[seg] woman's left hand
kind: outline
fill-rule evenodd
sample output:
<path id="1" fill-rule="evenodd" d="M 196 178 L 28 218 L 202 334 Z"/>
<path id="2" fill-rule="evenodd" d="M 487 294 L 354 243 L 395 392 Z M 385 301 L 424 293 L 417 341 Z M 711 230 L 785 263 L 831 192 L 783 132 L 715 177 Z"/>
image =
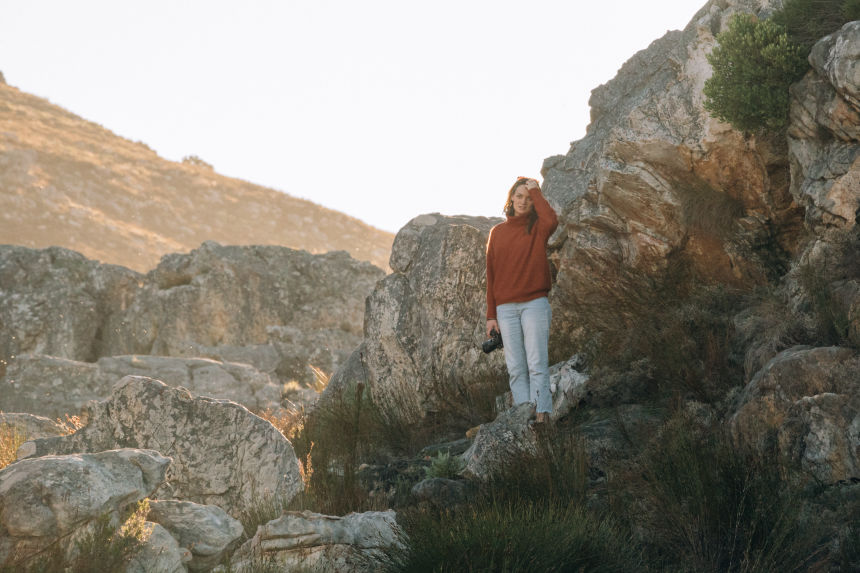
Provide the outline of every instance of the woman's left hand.
<path id="1" fill-rule="evenodd" d="M 526 183 L 526 188 L 528 189 L 539 188 L 540 187 L 538 183 L 535 179 L 528 179 Z"/>

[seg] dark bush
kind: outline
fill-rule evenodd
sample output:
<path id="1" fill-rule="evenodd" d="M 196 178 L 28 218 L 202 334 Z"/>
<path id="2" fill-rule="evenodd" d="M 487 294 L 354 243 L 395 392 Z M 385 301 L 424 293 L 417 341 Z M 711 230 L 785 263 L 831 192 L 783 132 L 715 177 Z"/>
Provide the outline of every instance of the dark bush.
<path id="1" fill-rule="evenodd" d="M 788 118 L 789 86 L 800 78 L 808 68 L 802 48 L 791 42 L 783 27 L 770 20 L 758 21 L 753 15 L 739 14 L 732 17 L 727 30 L 717 36 L 718 45 L 707 57 L 713 69 L 713 75 L 705 83 L 703 91 L 706 97 L 704 107 L 715 117 L 730 124 L 743 132 L 754 132 L 760 130 L 779 130 L 785 127 Z"/>
<path id="2" fill-rule="evenodd" d="M 709 427 L 695 422 L 687 415 L 677 414 L 668 421 L 660 434 L 642 454 L 634 468 L 615 477 L 610 486 L 613 507 L 618 514 L 626 514 L 630 523 L 639 527 L 652 564 L 661 563 L 673 569 L 707 572 L 740 571 L 804 571 L 823 560 L 826 552 L 823 529 L 802 520 L 803 497 L 801 490 L 793 484 L 790 473 L 774 458 L 737 449 L 719 426 Z"/>
<path id="3" fill-rule="evenodd" d="M 791 42 L 802 48 L 804 57 L 808 54 L 811 48 L 819 39 L 836 31 L 849 21 L 860 20 L 860 0 L 786 0 L 782 8 L 773 15 L 773 21 L 785 29 Z"/>

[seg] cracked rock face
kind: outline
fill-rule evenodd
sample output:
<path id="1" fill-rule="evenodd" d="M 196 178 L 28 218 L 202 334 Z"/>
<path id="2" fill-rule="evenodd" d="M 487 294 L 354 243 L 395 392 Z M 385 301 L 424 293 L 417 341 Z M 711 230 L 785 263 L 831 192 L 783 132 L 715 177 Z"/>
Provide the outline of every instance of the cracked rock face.
<path id="1" fill-rule="evenodd" d="M 502 220 L 477 217 L 450 217 L 434 214 L 419 216 L 408 223 L 395 237 L 390 264 L 394 272 L 381 280 L 367 299 L 365 316 L 364 367 L 360 363 L 360 357 L 353 356 L 350 369 L 363 377 L 364 371 L 375 402 L 388 416 L 409 423 L 420 421 L 430 412 L 449 414 L 462 407 L 469 385 L 505 378 L 503 357 L 500 352 L 485 356 L 480 346 L 485 336 L 486 281 L 485 260 L 486 244 L 490 228 Z"/>
<path id="2" fill-rule="evenodd" d="M 204 359 L 138 355 L 105 357 L 91 363 L 40 355 L 24 355 L 17 357 L 7 370 L 0 399 L 0 411 L 15 411 L 30 412 L 46 416 L 59 417 L 66 413 L 77 413 L 88 401 L 101 399 L 109 395 L 114 384 L 125 375 L 145 376 L 159 380 L 173 387 L 183 387 L 193 394 L 232 400 L 256 411 L 274 410 L 280 407 L 281 389 L 268 374 L 260 372 L 250 365 Z"/>
<path id="3" fill-rule="evenodd" d="M 184 389 L 173 389 L 158 381 L 142 377 L 128 376 L 118 382 L 107 400 L 89 404 L 82 415 L 87 425 L 70 436 L 35 440 L 20 446 L 19 457 L 101 451 L 118 447 L 152 448 L 173 459 L 165 484 L 157 490 L 159 499 L 182 499 L 206 505 L 217 505 L 235 517 L 265 495 L 290 500 L 302 489 L 297 459 L 289 441 L 269 423 L 234 402 L 193 396 Z"/>
<path id="4" fill-rule="evenodd" d="M 267 559 L 289 570 L 308 567 L 312 570 L 347 572 L 371 572 L 379 570 L 373 559 L 386 549 L 401 547 L 401 531 L 396 522 L 394 511 L 389 510 L 384 512 L 351 513 L 342 517 L 322 515 L 309 512 L 288 512 L 279 518 L 259 527 L 255 536 L 239 549 L 234 555 L 234 562 L 239 569 L 257 559 Z"/>
<path id="5" fill-rule="evenodd" d="M 186 501 L 172 500 L 150 501 L 150 512 L 147 519 L 164 527 L 178 542 L 179 547 L 187 549 L 192 554 L 187 567 L 193 571 L 209 571 L 215 566 L 239 544 L 244 531 L 241 523 L 216 506 L 207 506 Z"/>
<path id="6" fill-rule="evenodd" d="M 361 341 L 364 299 L 385 272 L 368 263 L 356 261 L 343 251 L 317 255 L 275 246 L 232 247 L 208 241 L 190 253 L 166 255 L 156 269 L 145 275 L 121 267 L 100 264 L 69 250 L 54 247 L 42 250 L 0 245 L 0 377 L 17 355 L 41 354 L 91 363 L 102 357 L 134 354 L 208 358 L 226 362 L 243 362 L 284 381 L 292 379 L 307 382 L 314 378 L 309 364 L 331 373 Z"/>
<path id="7" fill-rule="evenodd" d="M 784 142 L 758 137 L 749 138 L 709 116 L 703 107 L 702 87 L 713 71 L 705 58 L 715 44 L 715 36 L 736 12 L 764 13 L 772 9 L 772 2 L 761 3 L 744 0 L 708 2 L 683 31 L 671 31 L 631 58 L 612 81 L 592 91 L 592 121 L 584 138 L 571 144 L 568 153 L 546 159 L 543 168 L 545 194 L 560 216 L 560 226 L 551 242 L 557 277 L 552 296 L 555 337 L 575 331 L 578 325 L 576 308 L 607 302 L 607 293 L 617 293 L 624 272 L 653 275 L 665 268 L 670 259 L 682 257 L 707 281 L 736 285 L 758 285 L 783 273 L 789 257 L 796 251 L 803 218 L 789 191 L 789 163 Z"/>
<path id="8" fill-rule="evenodd" d="M 164 481 L 170 459 L 153 450 L 133 449 L 120 449 L 90 454 L 77 454 L 50 456 L 22 460 L 12 464 L 0 471 L 0 565 L 44 547 L 58 538 L 72 535 L 106 513 L 115 515 L 126 507 L 151 495 Z"/>
<path id="9" fill-rule="evenodd" d="M 730 419 L 730 429 L 737 440 L 765 452 L 774 447 L 783 456 L 825 483 L 860 477 L 860 353 L 853 349 L 836 347 L 815 348 L 800 346 L 783 351 L 758 372 L 742 393 L 737 409 Z"/>
<path id="10" fill-rule="evenodd" d="M 792 87 L 791 124 L 788 132 L 792 174 L 791 192 L 799 203 L 806 208 L 806 223 L 818 234 L 831 227 L 849 228 L 855 225 L 860 203 L 860 22 L 849 22 L 838 31 L 822 39 L 813 46 L 809 59 L 812 68 L 803 79 Z"/>

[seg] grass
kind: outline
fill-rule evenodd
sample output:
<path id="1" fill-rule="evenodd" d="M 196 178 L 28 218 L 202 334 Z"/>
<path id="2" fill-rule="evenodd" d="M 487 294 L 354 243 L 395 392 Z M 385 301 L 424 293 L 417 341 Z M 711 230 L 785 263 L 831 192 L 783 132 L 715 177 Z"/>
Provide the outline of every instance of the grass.
<path id="1" fill-rule="evenodd" d="M 118 527 L 114 515 L 105 514 L 90 522 L 88 530 L 68 548 L 67 539 L 59 539 L 37 554 L 22 556 L 12 563 L 0 567 L 0 573 L 89 573 L 95 571 L 107 573 L 121 573 L 140 550 L 151 534 L 151 526 L 146 524 L 146 517 L 149 512 L 149 501 L 145 499 L 137 503 Z"/>
<path id="2" fill-rule="evenodd" d="M 25 436 L 18 431 L 16 427 L 5 424 L 0 424 L 0 470 L 1 470 L 16 460 L 18 448 L 27 440 Z"/>
<path id="3" fill-rule="evenodd" d="M 629 272 L 620 278 L 616 292 L 608 293 L 606 302 L 578 309 L 585 338 L 579 341 L 580 350 L 586 355 L 594 377 L 629 372 L 646 377 L 653 390 L 653 399 L 665 399 L 673 395 L 688 396 L 708 403 L 718 401 L 730 388 L 743 383 L 743 364 L 733 347 L 735 331 L 733 317 L 743 306 L 743 292 L 724 286 L 702 284 L 683 261 L 673 261 L 663 273 L 655 277 Z"/>
<path id="4" fill-rule="evenodd" d="M 616 475 L 609 488 L 613 512 L 641 531 L 641 542 L 651 563 L 661 568 L 714 572 L 731 571 L 804 571 L 823 562 L 825 537 L 822 529 L 802 518 L 803 493 L 793 480 L 790 472 L 773 457 L 765 457 L 738 449 L 720 429 L 702 426 L 683 414 L 677 414 L 667 421 L 662 432 L 643 453 L 633 467 Z"/>
<path id="5" fill-rule="evenodd" d="M 547 571 L 633 571 L 641 569 L 640 551 L 632 541 L 632 536 L 613 517 L 587 509 L 587 457 L 582 440 L 576 435 L 561 436 L 549 430 L 538 433 L 536 453 L 522 453 L 490 479 L 471 503 L 447 509 L 413 507 L 401 512 L 398 519 L 406 534 L 403 548 L 390 550 L 386 555 L 385 564 L 388 571 L 516 572 Z"/>

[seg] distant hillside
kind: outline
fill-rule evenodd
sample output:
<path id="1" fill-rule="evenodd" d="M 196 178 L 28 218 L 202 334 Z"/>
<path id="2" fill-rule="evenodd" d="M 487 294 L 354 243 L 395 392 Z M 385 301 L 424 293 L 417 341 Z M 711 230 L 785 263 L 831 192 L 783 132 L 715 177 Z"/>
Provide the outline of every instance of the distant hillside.
<path id="1" fill-rule="evenodd" d="M 352 217 L 262 186 L 219 175 L 204 163 L 177 163 L 163 159 L 143 143 L 126 140 L 47 101 L 0 82 L 0 243 L 40 248 L 56 245 L 71 248 L 101 262 L 120 264 L 139 271 L 149 271 L 165 253 L 188 251 L 211 239 L 225 245 L 272 244 L 319 253 L 342 250 L 387 270 L 393 235 L 370 226 Z"/>

